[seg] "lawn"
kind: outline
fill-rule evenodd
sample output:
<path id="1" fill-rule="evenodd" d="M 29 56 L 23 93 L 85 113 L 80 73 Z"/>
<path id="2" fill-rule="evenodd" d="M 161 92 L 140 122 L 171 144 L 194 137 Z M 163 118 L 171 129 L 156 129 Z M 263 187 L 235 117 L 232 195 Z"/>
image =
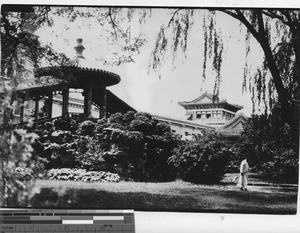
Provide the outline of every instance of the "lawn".
<path id="1" fill-rule="evenodd" d="M 56 208 L 93 208 L 116 209 L 126 209 L 160 211 L 188 211 L 211 212 L 234 213 L 280 214 L 295 214 L 297 207 L 297 192 L 274 192 L 254 191 L 244 192 L 239 190 L 236 186 L 216 185 L 197 185 L 181 181 L 162 183 L 127 182 L 111 183 L 68 181 L 45 180 L 39 180 L 36 185 L 41 188 L 39 194 L 36 194 L 32 200 L 32 206 L 38 208 L 43 208 L 47 207 Z"/>

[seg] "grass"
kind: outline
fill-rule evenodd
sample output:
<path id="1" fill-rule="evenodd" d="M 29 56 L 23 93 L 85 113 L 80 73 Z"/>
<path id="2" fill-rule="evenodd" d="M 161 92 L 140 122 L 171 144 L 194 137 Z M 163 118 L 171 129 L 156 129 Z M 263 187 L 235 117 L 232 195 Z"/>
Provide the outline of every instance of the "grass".
<path id="1" fill-rule="evenodd" d="M 267 192 L 259 191 L 243 192 L 239 190 L 234 186 L 210 185 L 195 185 L 190 183 L 178 181 L 174 182 L 162 183 L 126 182 L 112 183 L 105 183 L 93 182 L 93 183 L 74 181 L 40 180 L 36 185 L 41 188 L 41 192 L 35 195 L 32 201 L 33 207 L 40 208 L 50 207 L 53 208 L 93 208 L 116 209 L 125 209 L 161 211 L 188 211 L 211 212 L 236 213 L 278 214 L 295 214 L 297 207 L 297 192 Z"/>

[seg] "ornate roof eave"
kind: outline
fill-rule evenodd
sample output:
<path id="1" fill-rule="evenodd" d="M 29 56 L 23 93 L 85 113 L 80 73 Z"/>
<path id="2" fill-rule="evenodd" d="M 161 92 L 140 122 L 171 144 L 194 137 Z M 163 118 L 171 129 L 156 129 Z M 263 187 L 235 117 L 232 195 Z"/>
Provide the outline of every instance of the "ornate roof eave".
<path id="1" fill-rule="evenodd" d="M 121 81 L 120 76 L 114 73 L 100 69 L 84 67 L 74 66 L 70 65 L 72 66 L 58 66 L 48 67 L 38 68 L 36 71 L 35 75 L 39 77 L 47 75 L 51 75 L 55 77 L 56 78 L 60 79 L 64 78 L 64 79 L 73 75 L 83 75 L 96 80 L 96 81 L 102 81 L 106 83 L 106 86 L 109 86 L 117 84 Z M 99 78 L 100 75 L 101 80 Z"/>
<path id="2" fill-rule="evenodd" d="M 237 121 L 242 119 L 246 122 L 248 119 L 248 117 L 241 112 L 239 113 L 224 125 L 219 129 L 220 131 L 225 130 L 229 130 L 229 131 L 232 129 L 228 129 L 228 128 L 236 123 L 237 123 Z M 235 130 L 237 130 L 236 128 Z"/>
<path id="3" fill-rule="evenodd" d="M 240 130 L 234 129 L 236 130 L 217 130 L 217 132 L 226 137 L 232 137 L 237 138 L 235 137 L 240 137 L 243 131 L 244 130 Z"/>
<path id="4" fill-rule="evenodd" d="M 221 99 L 220 99 L 216 96 L 212 95 L 214 94 L 210 94 L 206 92 L 202 94 L 202 95 L 191 101 L 183 102 L 184 103 L 196 103 L 203 99 L 205 97 L 206 97 L 212 100 L 212 102 L 223 102 L 227 100 Z"/>
<path id="5" fill-rule="evenodd" d="M 229 104 L 225 101 L 218 101 L 206 103 L 199 103 L 191 101 L 185 102 L 185 101 L 183 102 L 178 102 L 179 105 L 184 106 L 189 106 L 194 105 L 192 106 L 201 105 L 206 105 L 217 104 L 221 104 L 225 103 Z"/>
<path id="6" fill-rule="evenodd" d="M 205 103 L 201 103 L 185 102 L 178 102 L 179 105 L 183 107 L 194 106 L 192 107 L 197 106 L 209 106 L 213 105 L 222 106 L 227 106 L 235 108 L 238 110 L 244 109 L 243 108 L 243 106 L 239 105 L 235 105 L 231 104 L 226 101 L 218 101 L 220 102 Z"/>

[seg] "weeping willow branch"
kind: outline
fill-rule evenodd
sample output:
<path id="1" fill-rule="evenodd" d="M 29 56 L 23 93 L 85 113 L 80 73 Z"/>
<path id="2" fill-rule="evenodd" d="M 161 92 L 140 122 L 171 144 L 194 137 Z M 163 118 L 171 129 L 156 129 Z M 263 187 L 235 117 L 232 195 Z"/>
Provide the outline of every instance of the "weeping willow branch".
<path id="1" fill-rule="evenodd" d="M 183 10 L 184 9 L 181 8 L 177 9 L 177 10 L 173 12 L 171 19 L 170 19 L 166 28 L 170 27 L 171 25 L 174 21 L 175 16 L 176 16 L 179 11 Z"/>
<path id="2" fill-rule="evenodd" d="M 270 17 L 270 18 L 274 18 L 278 19 L 283 23 L 289 26 L 292 26 L 289 21 L 284 19 L 285 18 L 281 16 L 270 10 L 263 10 L 262 13 L 263 14 Z"/>
<path id="3" fill-rule="evenodd" d="M 113 18 L 113 16 L 112 9 L 110 8 L 108 8 L 108 16 L 111 24 L 114 31 L 115 39 L 118 40 L 118 36 L 117 29 L 120 32 L 123 37 L 126 37 L 126 33 L 118 26 Z"/>

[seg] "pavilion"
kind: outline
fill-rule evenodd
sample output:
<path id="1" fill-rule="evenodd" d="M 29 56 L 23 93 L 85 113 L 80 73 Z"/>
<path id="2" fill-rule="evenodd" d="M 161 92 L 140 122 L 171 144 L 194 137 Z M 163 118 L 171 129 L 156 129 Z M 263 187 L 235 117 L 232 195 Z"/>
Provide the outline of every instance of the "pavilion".
<path id="1" fill-rule="evenodd" d="M 108 110 L 111 114 L 121 109 L 123 113 L 130 110 L 136 111 L 105 88 L 107 87 L 118 84 L 121 80 L 119 75 L 100 69 L 84 65 L 85 59 L 82 53 L 85 48 L 82 44 L 83 40 L 77 38 L 76 55 L 67 65 L 40 68 L 35 71 L 36 77 L 32 85 L 24 84 L 18 86 L 13 89 L 12 100 L 19 102 L 19 123 L 24 122 L 24 102 L 29 99 L 34 100 L 35 104 L 34 109 L 34 122 L 39 122 L 39 117 L 40 103 L 41 99 L 45 99 L 45 104 L 47 112 L 46 119 L 52 119 L 53 94 L 58 93 L 62 94 L 62 109 L 61 116 L 69 116 L 69 97 L 70 89 L 83 89 L 82 94 L 84 97 L 84 110 L 83 114 L 87 117 L 91 117 L 92 104 L 95 104 L 99 110 L 99 118 L 106 118 Z M 1 113 L 3 116 L 3 125 L 7 125 L 8 121 L 12 114 L 5 111 Z M 107 106 L 109 101 L 112 106 Z"/>

